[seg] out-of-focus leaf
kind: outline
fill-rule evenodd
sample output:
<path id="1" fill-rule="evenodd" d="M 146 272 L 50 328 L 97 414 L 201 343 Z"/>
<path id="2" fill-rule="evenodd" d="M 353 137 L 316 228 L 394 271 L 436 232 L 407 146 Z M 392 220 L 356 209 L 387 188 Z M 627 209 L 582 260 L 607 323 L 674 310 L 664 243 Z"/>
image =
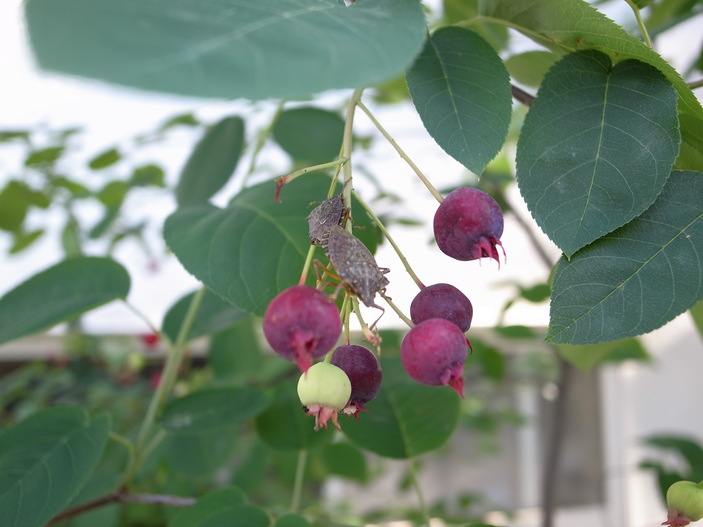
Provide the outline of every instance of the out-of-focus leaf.
<path id="1" fill-rule="evenodd" d="M 153 164 L 148 164 L 139 166 L 134 169 L 130 180 L 131 186 L 153 186 L 162 187 L 164 186 L 165 176 L 164 170 L 160 166 Z"/>
<path id="2" fill-rule="evenodd" d="M 88 164 L 89 168 L 93 170 L 101 170 L 109 167 L 115 164 L 120 161 L 122 157 L 120 151 L 116 148 L 111 148 L 97 155 L 90 160 Z"/>
<path id="3" fill-rule="evenodd" d="M 50 147 L 30 152 L 25 161 L 25 166 L 44 166 L 54 164 L 62 155 L 65 149 L 63 146 L 57 146 L 53 147 Z"/>
<path id="4" fill-rule="evenodd" d="M 539 87 L 546 73 L 556 62 L 560 58 L 559 55 L 546 51 L 529 51 L 510 56 L 505 62 L 505 65 L 512 78 L 522 85 L 533 87 Z"/>
<path id="5" fill-rule="evenodd" d="M 344 130 L 345 122 L 338 113 L 313 107 L 300 107 L 282 111 L 276 121 L 272 131 L 274 139 L 292 158 L 304 164 L 313 165 L 331 161 L 339 157 Z"/>
<path id="6" fill-rule="evenodd" d="M 583 371 L 587 371 L 594 367 L 602 364 L 606 362 L 619 362 L 630 359 L 643 360 L 649 359 L 649 356 L 639 340 L 635 338 L 630 338 L 621 340 L 590 345 L 579 346 L 564 344 L 557 345 L 558 353 L 570 363 Z"/>

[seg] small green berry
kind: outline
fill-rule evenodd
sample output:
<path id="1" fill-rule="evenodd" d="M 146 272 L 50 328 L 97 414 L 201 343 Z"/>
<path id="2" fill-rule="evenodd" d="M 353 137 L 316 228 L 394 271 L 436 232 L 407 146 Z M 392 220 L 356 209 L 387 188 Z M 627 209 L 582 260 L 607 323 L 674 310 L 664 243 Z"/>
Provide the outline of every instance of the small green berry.
<path id="1" fill-rule="evenodd" d="M 299 398 L 308 415 L 315 415 L 315 431 L 322 427 L 327 427 L 327 422 L 330 418 L 337 428 L 341 429 L 337 419 L 337 413 L 347 405 L 351 394 L 351 383 L 347 375 L 342 369 L 327 362 L 320 362 L 311 366 L 299 379 L 297 389 Z"/>
<path id="2" fill-rule="evenodd" d="M 690 481 L 678 481 L 671 485 L 667 491 L 666 496 L 666 500 L 668 508 L 668 516 L 667 521 L 661 524 L 677 527 L 687 525 L 703 518 L 703 486 Z"/>

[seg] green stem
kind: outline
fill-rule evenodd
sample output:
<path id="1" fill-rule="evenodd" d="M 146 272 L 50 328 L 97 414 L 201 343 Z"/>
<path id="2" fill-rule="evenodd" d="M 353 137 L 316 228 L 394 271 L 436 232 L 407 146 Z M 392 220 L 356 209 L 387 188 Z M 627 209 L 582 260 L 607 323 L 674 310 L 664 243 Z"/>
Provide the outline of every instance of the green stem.
<path id="1" fill-rule="evenodd" d="M 701 80 L 690 82 L 688 84 L 689 88 L 693 90 L 694 89 L 700 88 L 703 87 L 703 79 L 699 79 Z"/>
<path id="2" fill-rule="evenodd" d="M 246 174 L 242 180 L 242 185 L 246 186 L 247 180 L 255 170 L 259 154 L 263 148 L 278 118 L 282 112 L 285 101 L 280 101 L 272 118 L 268 126 L 259 133 L 251 158 L 250 164 Z"/>
<path id="3" fill-rule="evenodd" d="M 365 201 L 362 200 L 358 195 L 354 194 L 356 198 L 364 209 L 374 222 L 395 251 L 402 263 L 406 271 L 411 277 L 416 284 L 421 289 L 425 287 L 424 285 L 411 267 L 408 261 L 392 237 L 379 218 L 375 214 Z"/>
<path id="4" fill-rule="evenodd" d="M 356 106 L 360 103 L 360 99 L 363 92 L 362 88 L 354 91 L 349 101 L 346 112 L 345 123 L 341 152 L 341 157 L 350 160 L 342 166 L 344 183 L 342 191 L 342 196 L 343 202 L 351 215 L 352 169 L 351 159 L 353 138 L 353 125 Z M 351 232 L 352 226 L 349 221 L 346 228 Z"/>
<path id="5" fill-rule="evenodd" d="M 144 313 L 140 311 L 137 307 L 132 304 L 125 299 L 122 299 L 122 301 L 129 310 L 146 324 L 151 332 L 159 336 L 162 340 L 167 337 L 153 324 Z"/>
<path id="6" fill-rule="evenodd" d="M 402 320 L 411 328 L 415 325 L 414 324 L 411 319 L 408 318 L 394 303 L 391 298 L 386 295 L 381 291 L 379 294 L 398 316 Z"/>
<path id="7" fill-rule="evenodd" d="M 631 0 L 625 0 L 631 8 L 634 14 L 641 32 L 644 40 L 648 47 L 652 48 L 652 43 L 645 25 L 641 15 L 641 12 L 638 6 Z"/>
<path id="8" fill-rule="evenodd" d="M 307 460 L 307 450 L 304 449 L 299 451 L 298 455 L 292 498 L 290 508 L 291 513 L 295 513 L 299 511 L 303 487 L 304 476 Z"/>
<path id="9" fill-rule="evenodd" d="M 418 504 L 426 527 L 430 527 L 430 518 L 424 495 L 419 480 L 417 469 L 413 460 L 409 460 L 408 463 L 412 484 L 415 489 L 418 500 Z"/>
<path id="10" fill-rule="evenodd" d="M 299 169 L 285 176 L 278 178 L 279 184 L 287 184 L 299 177 L 308 173 L 322 170 L 346 164 L 349 159 L 345 157 L 341 157 L 341 158 L 328 162 Z"/>
<path id="11" fill-rule="evenodd" d="M 356 103 L 366 114 L 379 131 L 386 139 L 401 157 L 411 168 L 426 187 L 439 203 L 443 202 L 443 198 L 440 193 L 439 193 L 415 164 L 377 120 L 366 106 L 360 101 Z"/>
<path id="12" fill-rule="evenodd" d="M 204 287 L 195 293 L 182 324 L 175 343 L 169 348 L 165 366 L 158 386 L 151 400 L 137 439 L 136 456 L 135 465 L 128 475 L 129 478 L 133 477 L 135 471 L 144 457 L 145 447 L 149 439 L 157 415 L 175 385 L 180 367 L 184 358 L 188 334 L 201 304 L 205 291 Z"/>
<path id="13" fill-rule="evenodd" d="M 299 280 L 298 285 L 304 285 L 306 282 L 310 267 L 312 263 L 315 249 L 315 245 L 310 245 L 306 258 L 302 272 Z"/>

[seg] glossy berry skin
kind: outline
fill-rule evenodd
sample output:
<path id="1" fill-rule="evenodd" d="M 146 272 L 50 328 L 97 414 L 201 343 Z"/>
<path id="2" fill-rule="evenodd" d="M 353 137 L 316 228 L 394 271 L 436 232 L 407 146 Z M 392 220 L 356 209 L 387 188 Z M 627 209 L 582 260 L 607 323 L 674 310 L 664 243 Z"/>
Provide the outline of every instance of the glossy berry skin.
<path id="1" fill-rule="evenodd" d="M 411 303 L 410 313 L 413 323 L 417 324 L 432 318 L 442 318 L 454 323 L 465 333 L 470 327 L 473 314 L 473 308 L 469 299 L 458 289 L 450 284 L 438 283 L 421 289 Z"/>
<path id="2" fill-rule="evenodd" d="M 455 324 L 445 319 L 435 318 L 426 320 L 415 326 L 406 334 L 401 344 L 400 357 L 404 368 L 410 377 L 420 383 L 432 386 L 450 385 L 463 398 L 463 366 L 468 354 L 467 342 L 463 333 Z"/>
<path id="3" fill-rule="evenodd" d="M 274 351 L 282 357 L 295 362 L 301 371 L 307 371 L 314 359 L 325 355 L 336 343 L 341 333 L 342 325 L 337 306 L 329 297 L 322 292 L 310 286 L 299 285 L 288 288 L 275 297 L 267 307 L 263 320 L 263 331 L 267 341 Z"/>
<path id="4" fill-rule="evenodd" d="M 300 376 L 297 387 L 298 396 L 307 414 L 315 416 L 315 431 L 322 427 L 327 428 L 327 422 L 330 418 L 337 428 L 341 430 L 336 414 L 346 406 L 350 398 L 352 388 L 350 380 L 344 371 L 338 367 L 326 362 L 320 362 L 313 365 L 304 373 Z"/>
<path id="5" fill-rule="evenodd" d="M 331 363 L 342 369 L 350 379 L 352 389 L 349 403 L 343 412 L 347 414 L 352 414 L 357 418 L 360 411 L 367 411 L 364 404 L 374 399 L 380 390 L 382 379 L 382 374 L 380 366 L 373 352 L 363 346 L 355 345 L 344 345 L 336 348 L 332 356 Z"/>
<path id="6" fill-rule="evenodd" d="M 668 508 L 668 520 L 661 525 L 679 526 L 683 526 L 699 520 L 703 518 L 703 482 L 697 484 L 690 481 L 677 481 L 668 488 L 666 495 L 666 500 Z"/>
<path id="7" fill-rule="evenodd" d="M 503 232 L 504 223 L 502 211 L 496 201 L 488 194 L 478 189 L 471 187 L 459 187 L 446 196 L 436 211 L 433 222 L 435 239 L 440 250 L 452 258 L 462 261 L 466 261 L 489 257 L 500 263 L 497 246 L 501 246 L 500 237 Z"/>

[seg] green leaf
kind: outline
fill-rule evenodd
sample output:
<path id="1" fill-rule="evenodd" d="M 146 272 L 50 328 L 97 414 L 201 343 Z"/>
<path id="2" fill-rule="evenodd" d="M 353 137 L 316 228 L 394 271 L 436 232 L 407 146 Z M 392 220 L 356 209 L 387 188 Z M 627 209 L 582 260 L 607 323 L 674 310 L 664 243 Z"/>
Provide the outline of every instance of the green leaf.
<path id="1" fill-rule="evenodd" d="M 342 425 L 342 430 L 351 441 L 362 448 L 385 457 L 400 459 L 410 458 L 441 447 L 452 434 L 456 426 L 459 415 L 459 397 L 450 387 L 427 386 L 417 383 L 408 377 L 398 359 L 382 359 L 383 383 L 378 396 L 367 404 L 368 413 L 361 414 L 359 421 L 345 421 Z"/>
<path id="2" fill-rule="evenodd" d="M 703 252 L 703 174 L 689 171 L 673 171 L 664 189 L 653 205 L 636 219 L 576 253 L 569 262 L 563 257 L 556 266 L 552 286 L 550 325 L 546 340 L 556 343 L 590 344 L 634 336 L 654 330 L 688 309 L 703 297 L 703 263 L 700 256 Z"/>
<path id="3" fill-rule="evenodd" d="M 310 523 L 303 517 L 296 514 L 287 514 L 278 518 L 277 519 L 274 527 L 312 527 Z"/>
<path id="4" fill-rule="evenodd" d="M 115 148 L 111 148 L 99 154 L 90 160 L 88 164 L 89 168 L 93 170 L 100 170 L 111 166 L 117 163 L 122 157 L 120 152 Z"/>
<path id="5" fill-rule="evenodd" d="M 630 338 L 616 341 L 582 346 L 577 346 L 565 344 L 558 345 L 557 349 L 560 355 L 570 363 L 581 370 L 586 371 L 605 362 L 624 356 L 629 358 L 636 357 L 649 357 L 637 338 Z"/>
<path id="6" fill-rule="evenodd" d="M 65 148 L 62 146 L 58 146 L 54 147 L 50 147 L 30 152 L 25 161 L 25 166 L 32 167 L 51 165 L 55 163 L 60 158 L 63 153 Z"/>
<path id="7" fill-rule="evenodd" d="M 100 202 L 109 209 L 116 209 L 120 207 L 124 201 L 129 191 L 129 186 L 126 181 L 116 180 L 108 183 L 98 192 L 97 196 Z"/>
<path id="8" fill-rule="evenodd" d="M 506 26 L 477 18 L 479 14 L 479 5 L 482 0 L 442 0 L 442 6 L 444 25 L 460 25 L 468 20 L 472 20 L 471 29 L 477 33 L 499 51 L 503 50 L 508 43 L 510 36 Z"/>
<path id="9" fill-rule="evenodd" d="M 700 301 L 692 307 L 689 311 L 698 330 L 700 337 L 703 338 L 703 301 Z"/>
<path id="10" fill-rule="evenodd" d="M 272 180 L 246 189 L 237 195 L 225 210 L 209 205 L 195 205 L 179 209 L 166 219 L 164 234 L 165 240 L 185 268 L 208 287 L 231 303 L 251 313 L 262 315 L 271 299 L 281 290 L 298 283 L 309 245 L 308 225 L 306 219 L 311 201 L 325 199 L 330 180 L 322 175 L 310 174 L 285 187 L 281 202 L 274 202 L 275 185 Z"/>
<path id="11" fill-rule="evenodd" d="M 600 52 L 584 51 L 566 56 L 550 70 L 526 119 L 517 146 L 517 180 L 521 193 L 537 223 L 568 257 L 584 246 L 641 214 L 654 200 L 664 186 L 678 153 L 679 138 L 676 108 L 677 95 L 671 85 L 655 68 L 639 61 L 624 61 L 613 67 L 608 57 Z"/>
<path id="12" fill-rule="evenodd" d="M 178 184 L 176 188 L 176 198 L 179 206 L 201 203 L 205 203 L 226 184 L 233 172 L 240 158 L 244 145 L 244 122 L 240 117 L 230 116 L 221 120 L 207 130 L 195 147 L 181 172 Z"/>
<path id="13" fill-rule="evenodd" d="M 221 388 L 196 391 L 186 396 L 174 400 L 167 405 L 161 418 L 161 425 L 171 434 L 186 433 L 212 432 L 225 427 L 230 427 L 252 418 L 264 411 L 269 404 L 269 398 L 266 393 L 258 389 L 245 387 Z"/>
<path id="14" fill-rule="evenodd" d="M 212 0 L 180 0 L 177 4 L 139 0 L 30 0 L 24 6 L 31 44 L 35 57 L 42 68 L 148 90 L 200 97 L 265 99 L 270 98 L 300 98 L 331 89 L 362 87 L 389 79 L 401 73 L 414 58 L 425 39 L 426 23 L 419 0 L 360 0 L 348 7 L 334 0 L 262 0 L 252 3 L 247 0 L 231 0 L 225 3 Z"/>
<path id="15" fill-rule="evenodd" d="M 45 230 L 43 229 L 38 229 L 28 232 L 15 232 L 12 246 L 7 253 L 11 254 L 17 254 L 30 246 L 44 234 Z"/>
<path id="16" fill-rule="evenodd" d="M 257 417 L 255 422 L 258 435 L 267 445 L 277 450 L 301 450 L 315 448 L 330 442 L 334 432 L 328 429 L 314 430 L 314 418 L 305 414 L 297 395 L 297 374 L 295 380 L 281 383 L 275 388 L 273 401 L 268 409 Z"/>
<path id="17" fill-rule="evenodd" d="M 0 526 L 40 527 L 71 503 L 95 468 L 104 449 L 110 429 L 110 421 L 106 413 L 91 419 L 80 408 L 66 407 L 53 407 L 42 410 L 5 431 L 0 437 Z"/>
<path id="18" fill-rule="evenodd" d="M 655 447 L 676 452 L 683 458 L 688 466 L 686 471 L 690 479 L 694 481 L 700 481 L 703 477 L 703 448 L 700 443 L 692 438 L 670 435 L 652 435 L 644 439 L 644 444 L 650 447 Z"/>
<path id="19" fill-rule="evenodd" d="M 272 130 L 273 137 L 280 146 L 294 159 L 304 164 L 311 165 L 319 164 L 339 158 L 342 140 L 344 132 L 345 122 L 338 113 L 312 107 L 299 107 L 282 112 L 277 119 Z"/>
<path id="20" fill-rule="evenodd" d="M 160 166 L 153 164 L 147 164 L 135 168 L 132 174 L 129 185 L 134 186 L 142 187 L 147 186 L 151 186 L 164 187 L 165 174 L 164 171 Z"/>
<path id="21" fill-rule="evenodd" d="M 495 20 L 503 20 L 511 27 L 521 32 L 538 43 L 558 53 L 569 53 L 576 50 L 593 49 L 606 54 L 615 62 L 634 59 L 650 64 L 663 73 L 676 89 L 680 98 L 679 111 L 681 118 L 682 152 L 701 150 L 703 143 L 703 108 L 692 90 L 672 65 L 639 39 L 627 32 L 584 0 L 572 0 L 565 4 L 562 0 L 533 0 L 517 2 L 513 0 L 484 0 L 481 14 Z M 703 170 L 703 165 L 689 162 L 678 164 L 677 168 Z"/>
<path id="22" fill-rule="evenodd" d="M 200 125 L 200 123 L 196 117 L 192 113 L 188 112 L 187 113 L 181 114 L 176 115 L 169 118 L 165 121 L 159 126 L 159 131 L 166 131 L 178 126 L 196 127 Z"/>
<path id="23" fill-rule="evenodd" d="M 494 158 L 500 150 L 506 138 L 511 119 L 512 101 L 509 76 L 501 59 L 493 48 L 474 32 L 457 27 L 445 27 L 434 32 L 427 42 L 424 49 L 406 76 L 412 99 L 426 129 L 433 138 L 446 152 L 473 172 L 480 175 L 490 160 Z"/>
<path id="24" fill-rule="evenodd" d="M 208 363 L 212 369 L 215 379 L 228 382 L 243 381 L 250 381 L 261 373 L 264 360 L 259 344 L 259 335 L 260 321 L 251 316 L 239 321 L 225 330 L 213 335 L 208 352 Z"/>
<path id="25" fill-rule="evenodd" d="M 360 482 L 362 483 L 368 480 L 369 475 L 366 460 L 363 453 L 356 447 L 346 442 L 338 442 L 323 446 L 320 450 L 320 454 L 327 470 L 331 474 Z"/>
<path id="26" fill-rule="evenodd" d="M 58 323 L 75 317 L 87 311 L 116 299 L 126 297 L 130 287 L 130 277 L 123 267 L 112 260 L 104 258 L 83 257 L 65 260 L 35 275 L 5 294 L 0 300 L 0 343 L 8 341 L 46 329 Z"/>
<path id="27" fill-rule="evenodd" d="M 50 203 L 46 195 L 31 188 L 23 182 L 12 180 L 0 191 L 0 229 L 12 232 L 16 232 L 20 230 L 27 214 L 31 206 L 36 206 L 42 208 L 47 208 Z"/>
<path id="28" fill-rule="evenodd" d="M 211 291 L 206 289 L 188 334 L 186 341 L 223 330 L 249 314 L 225 301 Z M 177 338 L 181 327 L 195 293 L 189 293 L 180 299 L 169 309 L 164 318 L 162 329 L 163 333 L 174 343 Z"/>
<path id="29" fill-rule="evenodd" d="M 505 65 L 512 78 L 514 78 L 517 82 L 530 87 L 539 87 L 543 79 L 547 72 L 555 63 L 559 59 L 559 55 L 545 51 L 529 51 L 510 56 L 506 61 Z"/>
<path id="30" fill-rule="evenodd" d="M 209 518 L 226 512 L 230 513 L 239 506 L 245 504 L 245 495 L 240 489 L 233 487 L 226 487 L 213 491 L 198 499 L 196 504 L 190 507 L 185 508 L 176 513 L 168 523 L 168 527 L 202 527 Z"/>

